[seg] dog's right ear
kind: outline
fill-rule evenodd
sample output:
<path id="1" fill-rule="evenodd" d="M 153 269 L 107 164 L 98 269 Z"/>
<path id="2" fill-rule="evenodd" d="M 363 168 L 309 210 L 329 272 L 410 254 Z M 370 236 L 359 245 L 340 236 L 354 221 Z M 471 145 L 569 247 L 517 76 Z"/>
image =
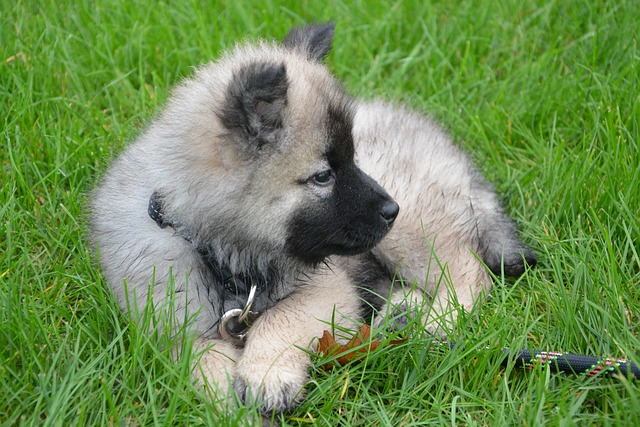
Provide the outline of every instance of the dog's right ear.
<path id="1" fill-rule="evenodd" d="M 223 124 L 232 134 L 239 135 L 243 141 L 248 142 L 246 149 L 252 152 L 259 149 L 264 145 L 277 142 L 282 129 L 286 111 L 288 86 L 289 86 L 286 69 L 284 64 L 257 62 L 245 66 L 238 71 L 229 85 L 225 102 L 218 115 Z"/>
<path id="2" fill-rule="evenodd" d="M 331 49 L 335 26 L 333 22 L 322 24 L 313 24 L 300 28 L 292 28 L 283 41 L 283 46 L 288 49 L 296 50 L 305 55 L 310 59 L 317 62 L 321 62 L 327 56 Z"/>

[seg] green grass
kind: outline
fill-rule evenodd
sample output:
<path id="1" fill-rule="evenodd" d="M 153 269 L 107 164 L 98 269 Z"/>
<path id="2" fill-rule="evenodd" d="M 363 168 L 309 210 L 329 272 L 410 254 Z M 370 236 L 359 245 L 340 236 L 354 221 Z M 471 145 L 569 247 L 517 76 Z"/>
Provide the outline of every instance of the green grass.
<path id="1" fill-rule="evenodd" d="M 407 0 L 381 4 L 363 0 L 327 2 L 189 2 L 0 0 L 0 324 L 0 423 L 10 425 L 216 425 L 218 419 L 201 390 L 190 382 L 188 357 L 175 364 L 166 350 L 172 343 L 152 337 L 143 326 L 134 326 L 120 313 L 96 269 L 85 236 L 84 196 L 107 166 L 109 158 L 134 137 L 165 101 L 170 87 L 191 72 L 191 67 L 214 58 L 241 38 L 283 37 L 290 25 L 335 18 L 337 25 L 335 48 L 327 63 L 355 96 L 398 99 L 443 121 L 496 185 L 524 237 L 537 250 L 540 265 L 517 282 L 496 286 L 491 301 L 462 318 L 450 337 L 467 345 L 447 352 L 431 351 L 421 334 L 346 368 L 326 372 L 318 359 L 304 404 L 282 420 L 285 425 L 541 425 L 640 425 L 640 384 L 627 380 L 558 375 L 541 368 L 527 372 L 499 366 L 500 347 L 535 348 L 627 357 L 640 362 L 640 63 L 637 1 L 499 1 L 458 2 Z M 222 424 L 243 423 L 248 413 L 224 414 Z M 489 344 L 492 350 L 474 350 Z"/>

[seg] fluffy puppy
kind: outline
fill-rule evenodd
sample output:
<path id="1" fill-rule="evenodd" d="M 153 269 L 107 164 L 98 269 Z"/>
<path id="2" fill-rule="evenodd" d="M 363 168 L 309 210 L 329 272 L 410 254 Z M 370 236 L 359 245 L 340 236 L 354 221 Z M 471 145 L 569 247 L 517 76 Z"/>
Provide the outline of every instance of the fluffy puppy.
<path id="1" fill-rule="evenodd" d="M 265 412 L 290 410 L 300 399 L 310 361 L 307 351 L 332 320 L 337 326 L 356 327 L 372 308 L 381 308 L 392 291 L 394 274 L 426 284 L 424 294 L 431 293 L 439 306 L 449 307 L 449 298 L 435 285 L 444 270 L 448 271 L 459 301 L 468 309 L 480 290 L 490 288 L 491 281 L 477 254 L 491 269 L 517 275 L 536 260 L 530 250 L 519 242 L 512 222 L 504 215 L 491 188 L 438 126 L 416 114 L 377 103 L 355 103 L 322 63 L 332 44 L 333 24 L 292 29 L 282 44 L 264 42 L 237 46 L 217 61 L 201 67 L 174 90 L 163 112 L 110 166 L 91 198 L 91 236 L 105 277 L 122 308 L 138 319 L 150 301 L 157 309 L 170 309 L 172 319 L 184 319 L 201 355 L 194 375 L 225 392 L 231 384 L 242 399 L 258 403 Z M 441 264 L 429 267 L 429 253 L 436 254 Z M 392 304 L 405 296 L 393 295 Z"/>

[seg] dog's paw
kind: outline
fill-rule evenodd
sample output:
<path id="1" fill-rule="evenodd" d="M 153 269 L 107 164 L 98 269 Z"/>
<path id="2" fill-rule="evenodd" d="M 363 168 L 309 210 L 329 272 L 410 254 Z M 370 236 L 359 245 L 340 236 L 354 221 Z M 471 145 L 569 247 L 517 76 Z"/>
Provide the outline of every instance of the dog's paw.
<path id="1" fill-rule="evenodd" d="M 308 379 L 306 367 L 294 366 L 288 366 L 269 364 L 261 367 L 259 363 L 252 366 L 243 366 L 237 370 L 234 382 L 234 387 L 241 400 L 246 404 L 254 404 L 259 406 L 264 413 L 270 413 L 274 411 L 280 413 L 290 410 L 299 404 L 303 396 L 303 388 Z"/>

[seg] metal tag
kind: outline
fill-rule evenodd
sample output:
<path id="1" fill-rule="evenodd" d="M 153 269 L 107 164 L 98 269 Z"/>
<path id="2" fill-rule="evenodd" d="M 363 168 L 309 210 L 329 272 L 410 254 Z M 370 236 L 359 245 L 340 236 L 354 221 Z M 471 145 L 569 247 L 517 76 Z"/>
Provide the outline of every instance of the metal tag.
<path id="1" fill-rule="evenodd" d="M 226 312 L 221 319 L 218 328 L 218 332 L 222 338 L 233 343 L 237 346 L 242 347 L 250 326 L 252 322 L 258 318 L 259 314 L 254 312 L 249 311 L 242 321 L 241 317 L 243 313 L 243 309 L 233 309 Z"/>
<path id="2" fill-rule="evenodd" d="M 250 326 L 259 317 L 259 313 L 250 311 L 252 305 L 255 297 L 257 286 L 252 284 L 247 301 L 243 309 L 238 308 L 229 310 L 225 312 L 220 321 L 218 327 L 218 332 L 222 338 L 235 344 L 240 347 L 244 346 L 244 341 Z"/>

